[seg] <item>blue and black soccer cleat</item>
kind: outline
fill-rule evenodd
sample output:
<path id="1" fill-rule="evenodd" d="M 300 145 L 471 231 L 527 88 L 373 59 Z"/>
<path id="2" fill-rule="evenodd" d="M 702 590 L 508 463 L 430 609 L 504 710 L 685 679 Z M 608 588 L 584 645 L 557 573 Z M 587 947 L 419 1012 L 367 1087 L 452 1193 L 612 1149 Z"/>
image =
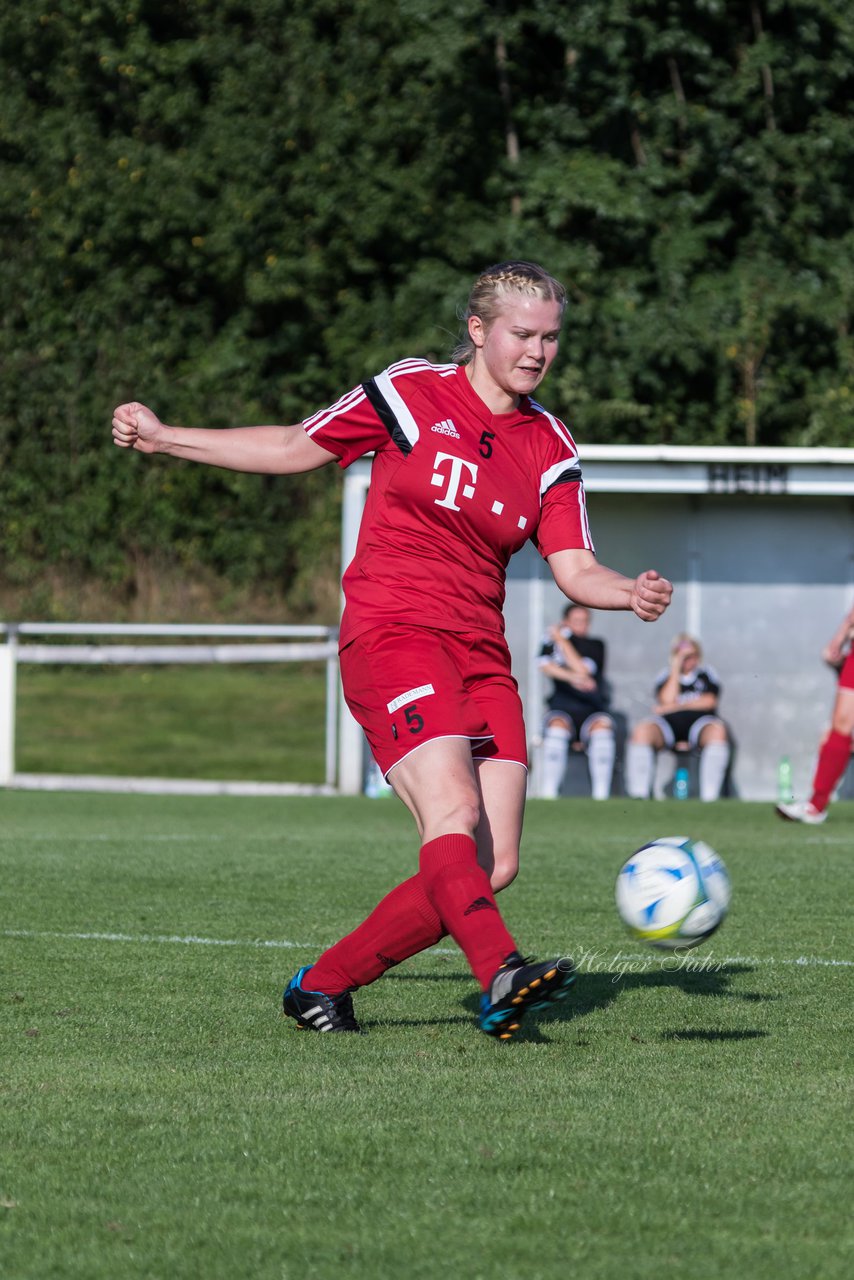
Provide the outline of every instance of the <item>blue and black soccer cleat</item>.
<path id="1" fill-rule="evenodd" d="M 539 1010 L 566 995 L 576 978 L 576 972 L 571 960 L 565 958 L 545 963 L 531 963 L 516 951 L 507 956 L 491 982 L 489 991 L 482 995 L 478 1026 L 487 1034 L 507 1042 L 518 1031 L 522 1017 L 527 1012 Z"/>
<path id="2" fill-rule="evenodd" d="M 312 966 L 303 966 L 289 982 L 283 994 L 283 1011 L 286 1016 L 294 1018 L 299 1029 L 308 1029 L 323 1032 L 350 1032 L 361 1033 L 362 1029 L 355 1019 L 351 993 L 347 991 L 335 997 L 319 992 L 306 989 L 302 985 L 302 980 Z"/>

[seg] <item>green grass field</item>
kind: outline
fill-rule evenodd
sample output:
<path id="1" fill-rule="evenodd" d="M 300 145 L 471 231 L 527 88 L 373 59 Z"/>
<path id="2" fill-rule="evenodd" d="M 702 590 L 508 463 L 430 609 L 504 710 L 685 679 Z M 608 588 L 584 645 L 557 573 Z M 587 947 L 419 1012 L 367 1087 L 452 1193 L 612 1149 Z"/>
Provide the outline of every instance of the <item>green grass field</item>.
<path id="1" fill-rule="evenodd" d="M 2 1074 L 0 1078 L 0 1269 L 5 1280 L 394 1279 L 431 1280 L 693 1277 L 841 1280 L 852 1273 L 850 1221 L 851 1012 L 854 989 L 850 919 L 854 806 L 839 804 L 821 830 L 783 826 L 767 807 L 741 803 L 535 802 L 529 807 L 522 876 L 501 898 L 507 921 L 526 952 L 574 955 L 581 969 L 575 995 L 502 1046 L 475 1030 L 475 987 L 452 943 L 414 959 L 356 997 L 366 1037 L 303 1034 L 279 1015 L 280 988 L 294 970 L 352 925 L 416 862 L 410 821 L 397 801 L 200 799 L 0 792 Z M 734 884 L 733 912 L 713 941 L 678 965 L 627 940 L 613 908 L 613 880 L 621 860 L 646 839 L 681 831 L 710 841 L 729 865 Z"/>
<path id="2" fill-rule="evenodd" d="M 19 665 L 17 676 L 17 771 L 23 773 L 100 774 L 273 782 L 322 783 L 324 779 L 325 673 L 322 662 L 261 665 L 101 667 Z"/>

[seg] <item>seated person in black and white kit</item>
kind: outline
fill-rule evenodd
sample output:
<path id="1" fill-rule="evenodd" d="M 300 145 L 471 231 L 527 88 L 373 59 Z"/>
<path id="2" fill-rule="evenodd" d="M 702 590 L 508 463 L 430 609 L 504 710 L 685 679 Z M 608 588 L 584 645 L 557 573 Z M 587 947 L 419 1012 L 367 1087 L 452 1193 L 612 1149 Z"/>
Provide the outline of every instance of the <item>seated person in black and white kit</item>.
<path id="1" fill-rule="evenodd" d="M 719 678 L 713 667 L 702 663 L 702 647 L 693 637 L 680 632 L 671 645 L 669 666 L 659 673 L 655 681 L 656 700 L 651 717 L 640 722 L 633 731 L 626 750 L 626 790 L 632 798 L 649 798 L 653 787 L 656 755 L 659 750 L 692 747 L 700 749 L 699 779 L 700 800 L 711 801 L 719 798 L 729 762 L 731 750 L 726 724 L 717 714 L 721 687 Z"/>
<path id="2" fill-rule="evenodd" d="M 593 799 L 604 800 L 610 795 L 616 748 L 614 722 L 608 713 L 604 682 L 605 646 L 603 640 L 589 637 L 590 612 L 586 607 L 570 603 L 564 611 L 561 625 L 551 627 L 541 650 L 540 667 L 554 682 L 554 689 L 548 700 L 543 743 L 540 794 L 543 798 L 557 798 L 565 775 L 571 743 L 575 737 L 587 753 Z"/>

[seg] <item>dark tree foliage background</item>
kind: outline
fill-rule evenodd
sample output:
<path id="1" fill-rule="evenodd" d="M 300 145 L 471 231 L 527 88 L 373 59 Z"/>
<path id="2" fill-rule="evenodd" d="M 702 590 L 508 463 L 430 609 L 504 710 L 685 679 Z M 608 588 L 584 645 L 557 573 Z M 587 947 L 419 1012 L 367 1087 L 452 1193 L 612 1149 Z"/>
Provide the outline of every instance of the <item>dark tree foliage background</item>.
<path id="1" fill-rule="evenodd" d="M 571 293 L 562 356 L 542 395 L 584 441 L 846 446 L 852 437 L 853 149 L 854 6 L 847 0 L 531 0 L 523 4 L 474 0 L 57 0 L 43 6 L 14 3 L 0 9 L 0 363 L 0 573 L 5 591 L 55 612 L 85 609 L 85 584 L 96 583 L 115 609 L 157 610 L 147 583 L 165 575 L 209 584 L 221 612 L 267 597 L 295 617 L 334 613 L 340 479 L 333 467 L 298 480 L 268 480 L 121 454 L 109 444 L 110 408 L 123 398 L 143 398 L 168 421 L 211 425 L 298 420 L 404 353 L 448 358 L 471 277 L 486 264 L 515 255 L 539 260 L 565 281 Z"/>

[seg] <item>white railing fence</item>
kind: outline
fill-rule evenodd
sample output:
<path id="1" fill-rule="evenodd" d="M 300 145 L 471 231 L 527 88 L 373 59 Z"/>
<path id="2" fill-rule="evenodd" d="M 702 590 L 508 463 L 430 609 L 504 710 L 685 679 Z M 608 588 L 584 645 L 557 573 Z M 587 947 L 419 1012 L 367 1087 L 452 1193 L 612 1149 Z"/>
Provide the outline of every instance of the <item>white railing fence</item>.
<path id="1" fill-rule="evenodd" d="M 339 661 L 334 627 L 273 625 L 42 623 L 0 623 L 0 681 L 0 786 L 44 790 L 100 790 L 187 794 L 289 795 L 300 794 L 332 794 L 337 790 Z M 15 761 L 17 667 L 19 663 L 107 665 L 254 663 L 278 663 L 310 660 L 325 662 L 326 673 L 325 712 L 325 763 L 323 784 L 274 783 L 18 773 Z M 228 643 L 205 644 L 91 643 L 95 637 L 185 640 L 214 639 Z M 78 637 L 91 641 L 77 644 L 33 642 L 28 637 Z"/>

